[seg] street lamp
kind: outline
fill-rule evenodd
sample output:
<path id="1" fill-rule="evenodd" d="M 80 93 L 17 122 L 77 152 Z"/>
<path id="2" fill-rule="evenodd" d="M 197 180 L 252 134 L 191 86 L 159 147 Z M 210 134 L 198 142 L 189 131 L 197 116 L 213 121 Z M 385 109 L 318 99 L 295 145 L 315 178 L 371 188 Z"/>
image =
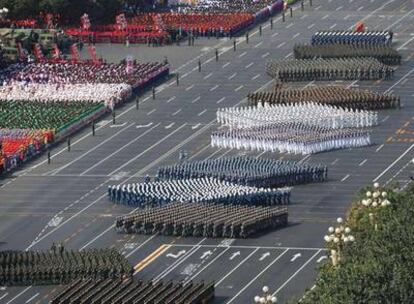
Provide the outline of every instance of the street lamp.
<path id="1" fill-rule="evenodd" d="M 254 299 L 254 303 L 269 304 L 273 303 L 277 303 L 277 298 L 271 294 L 269 292 L 269 288 L 266 286 L 265 285 L 262 289 L 263 295 L 261 296 L 255 296 Z"/>
<path id="2" fill-rule="evenodd" d="M 372 191 L 367 191 L 365 195 L 366 196 L 365 198 L 361 200 L 361 205 L 366 208 L 369 208 L 373 210 L 377 209 L 380 207 L 386 207 L 392 204 L 391 203 L 387 198 L 388 194 L 384 189 L 381 189 L 379 183 L 374 183 Z M 371 212 L 367 215 L 369 215 L 369 220 L 371 224 L 372 225 L 373 225 L 375 230 L 377 230 L 379 226 L 375 222 L 375 216 L 373 212 Z"/>
<path id="3" fill-rule="evenodd" d="M 346 245 L 354 242 L 355 240 L 354 236 L 350 234 L 352 230 L 348 227 L 343 225 L 343 218 L 337 218 L 338 227 L 332 227 L 332 226 L 328 228 L 328 234 L 324 236 L 324 240 L 326 241 L 328 245 L 331 249 L 330 255 L 332 262 L 333 266 L 337 266 L 341 260 L 342 251 Z"/>

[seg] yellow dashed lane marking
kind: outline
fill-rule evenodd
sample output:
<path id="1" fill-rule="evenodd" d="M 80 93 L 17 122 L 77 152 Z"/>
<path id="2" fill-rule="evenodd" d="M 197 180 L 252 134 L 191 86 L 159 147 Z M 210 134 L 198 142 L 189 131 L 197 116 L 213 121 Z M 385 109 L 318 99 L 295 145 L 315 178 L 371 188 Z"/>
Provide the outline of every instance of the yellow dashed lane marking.
<path id="1" fill-rule="evenodd" d="M 160 256 L 172 246 L 170 245 L 164 245 L 166 244 L 162 245 L 152 253 L 145 258 L 145 259 L 140 262 L 134 267 L 135 273 L 137 273 L 139 272 L 151 263 Z"/>

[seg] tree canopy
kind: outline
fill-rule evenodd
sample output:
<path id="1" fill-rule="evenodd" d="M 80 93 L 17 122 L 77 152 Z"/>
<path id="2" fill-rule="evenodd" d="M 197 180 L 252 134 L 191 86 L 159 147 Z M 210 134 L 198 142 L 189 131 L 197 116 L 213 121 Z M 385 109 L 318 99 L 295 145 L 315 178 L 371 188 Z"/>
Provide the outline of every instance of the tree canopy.
<path id="1" fill-rule="evenodd" d="M 362 207 L 360 203 L 354 203 L 347 218 L 347 225 L 351 227 L 356 241 L 344 250 L 342 263 L 337 267 L 333 267 L 330 260 L 322 267 L 314 289 L 307 292 L 300 304 L 308 304 L 312 303 L 326 304 L 339 303 L 343 304 L 360 303 L 414 303 L 414 218 L 414 186 L 403 192 L 386 190 L 389 194 L 390 206 L 376 209 Z M 377 229 L 374 229 L 372 217 L 377 225 Z"/>

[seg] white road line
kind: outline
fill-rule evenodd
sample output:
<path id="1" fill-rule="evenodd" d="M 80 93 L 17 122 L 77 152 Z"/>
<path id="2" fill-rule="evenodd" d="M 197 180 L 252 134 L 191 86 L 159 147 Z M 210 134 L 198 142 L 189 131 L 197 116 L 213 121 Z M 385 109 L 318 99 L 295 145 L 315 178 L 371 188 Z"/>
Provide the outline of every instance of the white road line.
<path id="1" fill-rule="evenodd" d="M 277 47 L 278 48 L 280 48 L 286 44 L 286 42 L 284 42 L 280 43 Z"/>
<path id="2" fill-rule="evenodd" d="M 39 293 L 37 293 L 34 295 L 24 303 L 27 303 L 25 304 L 29 303 L 37 297 L 39 296 Z"/>
<path id="3" fill-rule="evenodd" d="M 316 7 L 315 10 L 319 10 L 322 6 L 323 5 L 320 5 Z"/>
<path id="4" fill-rule="evenodd" d="M 244 86 L 245 85 L 241 85 L 235 89 L 236 92 L 243 88 Z"/>
<path id="5" fill-rule="evenodd" d="M 276 32 L 272 34 L 271 37 L 275 37 L 279 35 L 279 34 L 280 33 Z"/>
<path id="6" fill-rule="evenodd" d="M 293 55 L 293 53 L 291 52 L 284 57 L 286 59 Z"/>
<path id="7" fill-rule="evenodd" d="M 128 165 L 133 162 L 140 157 L 155 147 L 162 142 L 170 137 L 174 134 L 176 133 L 186 126 L 187 126 L 187 123 L 184 123 L 179 127 L 152 145 L 148 148 L 131 159 L 127 162 L 122 165 L 107 175 L 110 176 L 111 176 L 118 172 Z"/>
<path id="8" fill-rule="evenodd" d="M 395 83 L 387 89 L 384 93 L 388 93 L 390 91 L 397 85 L 410 75 L 410 74 L 414 72 L 414 68 L 411 70 L 402 77 L 401 76 L 400 80 Z"/>
<path id="9" fill-rule="evenodd" d="M 210 144 L 209 144 L 205 146 L 196 153 L 190 157 L 189 158 L 188 160 L 192 160 L 193 159 L 197 156 L 199 155 L 210 147 Z"/>
<path id="10" fill-rule="evenodd" d="M 397 50 L 401 50 L 402 49 L 408 44 L 412 41 L 414 40 L 414 37 L 411 38 L 402 45 L 401 46 L 397 48 Z"/>
<path id="11" fill-rule="evenodd" d="M 262 42 L 264 41 L 262 41 L 258 43 L 253 47 L 257 48 L 264 43 Z"/>
<path id="12" fill-rule="evenodd" d="M 227 67 L 229 64 L 230 66 L 230 62 L 225 63 L 222 67 L 223 68 Z"/>
<path id="13" fill-rule="evenodd" d="M 176 99 L 176 96 L 173 96 L 166 101 L 168 103 Z"/>
<path id="14" fill-rule="evenodd" d="M 376 152 L 380 151 L 384 146 L 384 144 L 380 145 L 375 151 Z"/>
<path id="15" fill-rule="evenodd" d="M 130 252 L 124 257 L 128 258 L 143 246 L 157 236 L 159 234 L 155 234 L 153 235 L 147 239 L 138 246 L 135 248 Z"/>
<path id="16" fill-rule="evenodd" d="M 198 96 L 198 97 L 194 99 L 191 103 L 194 103 L 201 99 L 201 96 Z"/>
<path id="17" fill-rule="evenodd" d="M 337 11 L 341 10 L 343 7 L 344 6 L 340 6 L 335 10 Z"/>
<path id="18" fill-rule="evenodd" d="M 248 53 L 245 51 L 238 56 L 240 58 L 246 55 Z"/>
<path id="19" fill-rule="evenodd" d="M 248 283 L 233 297 L 226 303 L 229 304 L 231 303 L 243 292 L 255 281 L 265 272 L 276 262 L 290 249 L 287 249 L 284 251 L 277 257 L 266 267 L 257 275 Z"/>
<path id="20" fill-rule="evenodd" d="M 390 116 L 388 115 L 382 119 L 381 122 L 384 122 L 388 120 Z"/>
<path id="21" fill-rule="evenodd" d="M 98 166 L 113 156 L 138 140 L 150 132 L 161 124 L 162 123 L 159 123 L 147 130 L 143 133 L 134 139 L 135 140 L 130 141 L 126 144 L 121 147 L 114 152 L 110 154 L 86 170 L 81 173 L 80 176 L 86 175 L 85 174 Z"/>
<path id="22" fill-rule="evenodd" d="M 361 11 L 364 7 L 362 6 L 358 8 L 357 11 Z"/>
<path id="23" fill-rule="evenodd" d="M 367 161 L 367 159 L 364 159 L 363 161 L 359 163 L 359 166 L 363 166 Z"/>
<path id="24" fill-rule="evenodd" d="M 213 86 L 211 89 L 210 87 L 210 92 L 211 92 L 215 90 L 220 86 L 218 85 Z"/>
<path id="25" fill-rule="evenodd" d="M 252 76 L 252 80 L 255 80 L 260 77 L 260 74 L 255 75 L 253 78 Z"/>
<path id="26" fill-rule="evenodd" d="M 373 182 L 376 182 L 387 172 L 401 159 L 409 152 L 411 151 L 414 146 L 414 144 L 413 144 L 403 153 L 390 165 L 374 179 Z"/>
<path id="27" fill-rule="evenodd" d="M 221 252 L 212 260 L 206 265 L 198 272 L 188 279 L 186 280 L 189 281 L 194 280 L 198 275 L 206 269 L 218 259 L 226 252 L 231 248 L 229 247 L 226 248 L 226 249 Z"/>
<path id="28" fill-rule="evenodd" d="M 226 97 L 222 97 L 221 99 L 217 101 L 217 104 L 219 104 L 226 99 Z"/>
<path id="29" fill-rule="evenodd" d="M 181 112 L 182 109 L 178 109 L 176 112 L 172 113 L 172 116 L 174 116 L 178 114 L 180 112 Z"/>
<path id="30" fill-rule="evenodd" d="M 290 24 L 286 26 L 286 30 L 287 29 L 293 26 L 294 23 L 290 23 Z"/>
<path id="31" fill-rule="evenodd" d="M 282 284 L 273 294 L 274 297 L 280 290 L 281 290 L 304 268 L 322 251 L 320 250 L 319 250 L 306 261 L 297 271 Z"/>
<path id="32" fill-rule="evenodd" d="M 314 28 L 313 27 L 316 25 L 314 23 L 310 25 L 309 24 L 308 29 Z"/>
<path id="33" fill-rule="evenodd" d="M 215 151 L 211 154 L 209 155 L 203 160 L 204 162 L 211 158 L 217 154 L 221 152 L 222 148 L 219 149 Z"/>
<path id="34" fill-rule="evenodd" d="M 337 24 L 336 23 L 334 24 L 333 25 L 329 27 L 329 29 L 333 29 Z"/>
<path id="35" fill-rule="evenodd" d="M 300 34 L 301 33 L 296 33 L 293 37 L 293 39 L 297 38 Z"/>
<path id="36" fill-rule="evenodd" d="M 344 18 L 344 20 L 347 20 L 350 16 L 351 15 L 346 15 Z"/>
<path id="37" fill-rule="evenodd" d="M 270 55 L 268 51 L 267 53 L 264 54 L 260 57 L 264 58 Z"/>
<path id="38" fill-rule="evenodd" d="M 191 90 L 194 86 L 194 84 L 191 85 L 184 90 L 188 91 Z"/>
<path id="39" fill-rule="evenodd" d="M 147 113 L 147 117 L 148 116 L 150 115 L 156 111 L 156 109 L 154 109 L 152 110 Z"/>
<path id="40" fill-rule="evenodd" d="M 211 77 L 213 74 L 211 71 L 210 73 L 203 78 L 205 80 Z"/>
<path id="41" fill-rule="evenodd" d="M 199 245 L 207 238 L 203 238 L 200 242 L 195 245 L 193 245 L 193 248 L 188 251 L 188 252 L 175 262 L 167 268 L 157 276 L 155 277 L 154 281 L 157 281 L 162 279 L 166 276 L 173 270 L 180 265 L 186 260 L 200 248 L 202 247 L 200 246 Z"/>
<path id="42" fill-rule="evenodd" d="M 254 63 L 252 62 L 248 64 L 248 66 L 247 64 L 245 68 L 247 69 L 254 65 Z"/>
<path id="43" fill-rule="evenodd" d="M 204 110 L 197 115 L 200 116 L 204 114 L 207 110 L 206 108 L 205 110 Z"/>
<path id="44" fill-rule="evenodd" d="M 301 20 L 307 17 L 309 15 L 305 14 L 300 17 Z"/>
<path id="45" fill-rule="evenodd" d="M 325 15 L 325 16 L 320 19 L 323 20 L 327 19 L 330 15 L 331 14 L 329 14 Z"/>
<path id="46" fill-rule="evenodd" d="M 6 297 L 9 293 L 7 292 L 1 296 L 0 299 L 1 300 Z"/>
<path id="47" fill-rule="evenodd" d="M 237 72 L 233 73 L 230 77 L 229 75 L 228 80 L 230 80 L 234 78 L 237 74 Z"/>
<path id="48" fill-rule="evenodd" d="M 12 302 L 23 294 L 31 288 L 33 286 L 29 286 L 26 288 L 10 300 L 5 304 L 9 304 L 12 303 Z"/>
<path id="49" fill-rule="evenodd" d="M 131 124 L 117 132 L 108 138 L 96 145 L 92 148 L 83 154 L 74 159 L 66 164 L 50 172 L 54 172 L 50 175 L 54 175 L 63 170 L 71 165 L 75 163 L 90 153 L 94 151 L 101 146 L 112 139 L 113 138 L 117 136 L 121 133 L 129 128 L 135 124 Z M 48 173 L 44 174 L 47 175 L 47 174 Z"/>
<path id="50" fill-rule="evenodd" d="M 243 264 L 254 254 L 260 249 L 258 248 L 257 248 L 253 251 L 244 259 L 238 264 L 229 272 L 221 279 L 216 283 L 215 282 L 215 287 L 216 287 L 220 284 L 229 276 Z"/>
<path id="51" fill-rule="evenodd" d="M 343 182 L 349 178 L 350 176 L 350 174 L 348 174 L 343 178 L 342 177 L 341 182 Z"/>

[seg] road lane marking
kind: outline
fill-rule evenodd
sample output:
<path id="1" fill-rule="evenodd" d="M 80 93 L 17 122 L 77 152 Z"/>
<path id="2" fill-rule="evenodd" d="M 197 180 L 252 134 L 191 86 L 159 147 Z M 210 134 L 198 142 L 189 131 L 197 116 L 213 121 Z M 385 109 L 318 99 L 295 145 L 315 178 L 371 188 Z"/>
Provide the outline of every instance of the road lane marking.
<path id="1" fill-rule="evenodd" d="M 284 42 L 280 43 L 277 47 L 278 48 L 280 48 L 286 44 L 286 42 Z"/>
<path id="2" fill-rule="evenodd" d="M 264 43 L 262 42 L 264 41 L 262 41 L 258 43 L 253 47 L 257 48 Z"/>
<path id="3" fill-rule="evenodd" d="M 293 23 L 291 23 L 285 27 L 287 28 L 285 29 L 288 29 L 293 26 Z"/>
<path id="4" fill-rule="evenodd" d="M 253 78 L 252 76 L 252 80 L 256 80 L 259 76 L 260 78 L 260 74 L 255 75 Z"/>
<path id="5" fill-rule="evenodd" d="M 381 145 L 377 148 L 375 152 L 377 152 L 381 150 L 384 146 L 384 144 Z"/>
<path id="6" fill-rule="evenodd" d="M 320 250 L 319 250 L 306 261 L 297 271 L 282 284 L 272 295 L 273 296 L 274 296 L 282 289 L 305 267 L 322 251 Z"/>
<path id="7" fill-rule="evenodd" d="M 26 288 L 10 300 L 5 304 L 9 304 L 12 303 L 12 302 L 23 294 L 31 288 L 33 286 L 29 286 Z"/>
<path id="8" fill-rule="evenodd" d="M 206 265 L 198 272 L 191 277 L 187 279 L 186 280 L 186 281 L 190 281 L 193 280 L 201 273 L 217 260 L 226 252 L 231 248 L 228 247 L 219 254 L 212 260 Z"/>
<path id="9" fill-rule="evenodd" d="M 245 51 L 238 56 L 240 58 L 246 55 L 248 53 Z"/>
<path id="10" fill-rule="evenodd" d="M 154 109 L 152 110 L 147 113 L 147 117 L 148 116 L 150 115 L 156 111 L 156 109 Z"/>
<path id="11" fill-rule="evenodd" d="M 212 91 L 216 90 L 219 86 L 220 85 L 217 85 L 213 86 L 211 89 L 210 87 L 210 91 Z"/>
<path id="12" fill-rule="evenodd" d="M 331 14 L 329 14 L 325 15 L 325 16 L 320 19 L 323 20 L 327 19 L 330 15 Z"/>
<path id="13" fill-rule="evenodd" d="M 314 23 L 310 25 L 309 24 L 308 29 L 314 28 L 313 27 L 316 25 Z"/>
<path id="14" fill-rule="evenodd" d="M 204 114 L 207 110 L 208 109 L 205 109 L 199 113 L 198 112 L 198 116 L 200 116 Z"/>
<path id="15" fill-rule="evenodd" d="M 362 6 L 358 8 L 357 11 L 361 11 L 364 7 Z"/>
<path id="16" fill-rule="evenodd" d="M 222 97 L 221 99 L 217 101 L 217 104 L 219 104 L 226 99 L 226 97 Z"/>
<path id="17" fill-rule="evenodd" d="M 245 68 L 247 69 L 251 67 L 251 65 L 252 67 L 254 63 L 252 62 L 248 64 L 248 66 L 247 64 Z"/>
<path id="18" fill-rule="evenodd" d="M 245 85 L 241 85 L 235 89 L 236 92 L 243 88 L 244 86 Z"/>
<path id="19" fill-rule="evenodd" d="M 268 51 L 267 53 L 264 54 L 260 57 L 264 58 L 270 55 Z"/>
<path id="20" fill-rule="evenodd" d="M 191 90 L 194 86 L 194 84 L 191 85 L 184 90 L 188 91 Z"/>
<path id="21" fill-rule="evenodd" d="M 296 33 L 293 37 L 293 39 L 297 38 L 300 34 L 301 33 Z"/>
<path id="22" fill-rule="evenodd" d="M 201 99 L 201 96 L 198 96 L 198 97 L 194 99 L 191 103 L 194 103 Z"/>
<path id="23" fill-rule="evenodd" d="M 135 265 L 134 268 L 134 275 L 141 271 L 143 269 L 159 257 L 172 246 L 168 245 L 164 245 L 166 244 L 162 245 L 157 249 L 149 255 L 143 260 Z"/>
<path id="24" fill-rule="evenodd" d="M 340 6 L 335 10 L 337 11 L 341 10 L 343 7 L 344 6 Z"/>
<path id="25" fill-rule="evenodd" d="M 364 159 L 363 161 L 359 163 L 359 166 L 363 166 L 367 161 L 367 159 Z"/>
<path id="26" fill-rule="evenodd" d="M 37 293 L 34 295 L 24 303 L 27 303 L 25 304 L 29 303 L 37 297 L 39 296 L 39 293 Z"/>
<path id="27" fill-rule="evenodd" d="M 230 77 L 229 75 L 228 80 L 230 80 L 234 78 L 237 74 L 237 72 L 233 73 Z"/>
<path id="28" fill-rule="evenodd" d="M 257 275 L 248 283 L 233 297 L 226 303 L 229 304 L 231 303 L 243 292 L 255 281 L 265 272 L 276 262 L 284 255 L 288 252 L 289 249 L 287 249 L 284 251 L 279 255 L 266 267 Z"/>
<path id="29" fill-rule="evenodd" d="M 223 68 L 227 67 L 230 63 L 231 62 L 229 62 L 225 63 L 222 67 Z"/>
<path id="30" fill-rule="evenodd" d="M 350 174 L 348 174 L 343 178 L 342 177 L 341 182 L 343 182 L 349 178 L 350 176 Z"/>
<path id="31" fill-rule="evenodd" d="M 333 25 L 329 27 L 329 29 L 333 29 L 337 24 L 336 23 L 334 24 Z"/>
<path id="32" fill-rule="evenodd" d="M 176 112 L 172 113 L 172 116 L 174 116 L 178 114 L 180 112 L 181 112 L 182 109 L 178 109 Z"/>
<path id="33" fill-rule="evenodd" d="M 7 292 L 1 296 L 0 299 L 1 300 L 6 297 L 9 293 Z"/>
<path id="34" fill-rule="evenodd" d="M 271 36 L 271 37 L 275 37 L 280 34 L 277 32 L 273 33 Z"/>
<path id="35" fill-rule="evenodd" d="M 176 99 L 176 96 L 173 96 L 166 101 L 168 103 Z"/>
<path id="36" fill-rule="evenodd" d="M 210 73 L 203 78 L 205 80 L 211 77 L 213 74 L 211 71 Z"/>

